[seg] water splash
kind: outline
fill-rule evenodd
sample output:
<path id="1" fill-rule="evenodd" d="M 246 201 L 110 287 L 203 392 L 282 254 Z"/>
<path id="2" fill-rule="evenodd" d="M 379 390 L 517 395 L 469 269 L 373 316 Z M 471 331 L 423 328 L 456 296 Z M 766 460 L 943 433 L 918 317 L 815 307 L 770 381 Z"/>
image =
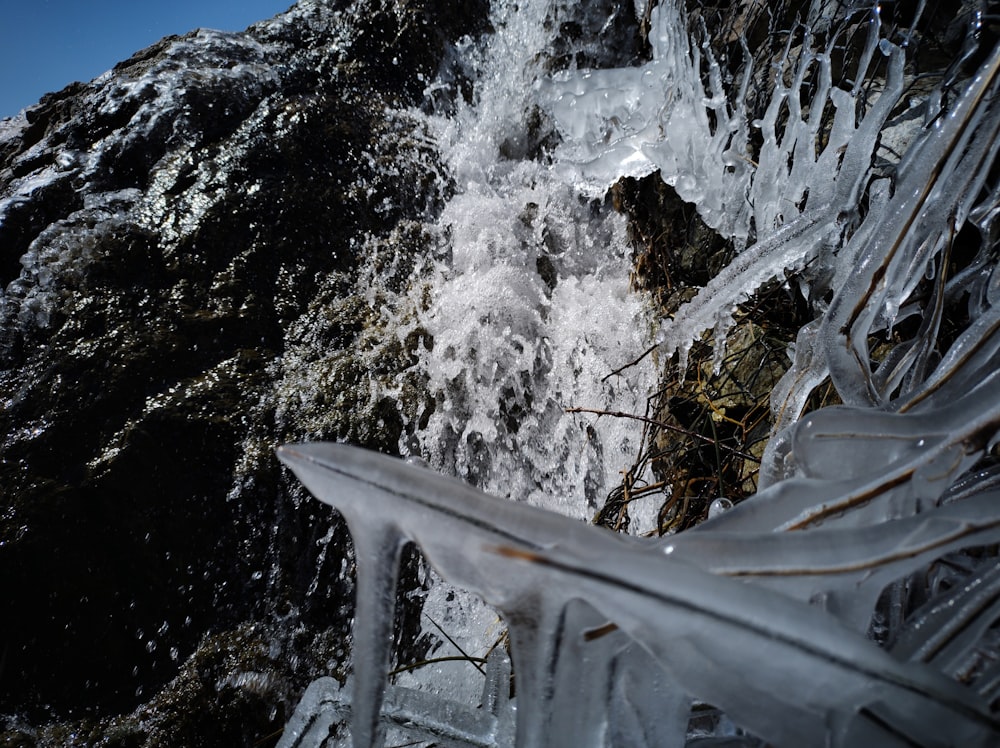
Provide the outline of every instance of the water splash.
<path id="1" fill-rule="evenodd" d="M 539 61 L 553 45 L 552 17 L 569 14 L 571 6 L 559 3 L 499 4 L 493 9 L 496 32 L 477 53 L 482 70 L 472 102 L 460 104 L 455 116 L 431 118 L 431 125 L 458 188 L 437 225 L 447 244 L 424 292 L 432 299 L 422 322 L 435 343 L 421 358 L 435 402 L 434 413 L 405 448 L 426 458 L 433 466 L 503 495 L 550 506 L 556 500 L 561 511 L 583 517 L 606 492 L 624 466 L 638 433 L 633 424 L 568 415 L 564 408 L 574 405 L 640 411 L 651 381 L 648 372 L 634 371 L 604 381 L 608 374 L 639 355 L 648 345 L 651 324 L 641 300 L 628 292 L 628 263 L 623 221 L 602 203 L 586 199 L 554 177 L 540 152 L 528 153 L 541 134 L 530 125 L 537 103 L 536 80 L 545 73 Z"/>
<path id="2" fill-rule="evenodd" d="M 488 491 L 588 520 L 631 462 L 642 431 L 638 422 L 567 413 L 568 406 L 641 413 L 656 376 L 649 365 L 609 376 L 648 349 L 654 330 L 649 308 L 629 288 L 629 256 L 624 221 L 602 201 L 586 197 L 560 179 L 540 142 L 552 134 L 539 110 L 539 80 L 547 74 L 545 62 L 558 37 L 561 21 L 585 13 L 571 2 L 495 3 L 491 20 L 497 32 L 465 52 L 478 77 L 471 101 L 459 101 L 456 111 L 428 117 L 428 126 L 456 188 L 436 225 L 442 247 L 420 285 L 411 291 L 413 306 L 423 307 L 416 321 L 434 343 L 420 349 L 418 368 L 424 372 L 433 405 L 401 446 L 402 453 L 422 457 L 437 471 L 457 476 Z M 483 654 L 497 641 L 497 615 L 473 596 L 433 582 L 425 604 L 425 632 L 440 640 L 439 625 L 468 653 Z M 447 679 L 434 678 L 433 673 L 400 676 L 397 683 L 419 683 L 457 699 L 478 693 L 476 670 L 451 668 Z M 653 527 L 653 517 L 635 516 L 634 527 Z M 436 654 L 459 654 L 444 642 Z"/>

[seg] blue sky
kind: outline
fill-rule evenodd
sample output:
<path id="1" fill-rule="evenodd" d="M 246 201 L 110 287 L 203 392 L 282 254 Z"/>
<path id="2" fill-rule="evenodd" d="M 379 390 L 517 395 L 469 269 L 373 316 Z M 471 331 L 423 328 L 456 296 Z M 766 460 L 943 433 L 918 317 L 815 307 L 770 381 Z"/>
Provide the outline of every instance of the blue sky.
<path id="1" fill-rule="evenodd" d="M 88 81 L 166 35 L 183 33 L 199 27 L 238 31 L 257 21 L 273 16 L 295 3 L 291 0 L 0 0 L 0 118 L 12 116 L 25 107 L 34 103 L 46 92 L 55 91 L 76 80 Z"/>

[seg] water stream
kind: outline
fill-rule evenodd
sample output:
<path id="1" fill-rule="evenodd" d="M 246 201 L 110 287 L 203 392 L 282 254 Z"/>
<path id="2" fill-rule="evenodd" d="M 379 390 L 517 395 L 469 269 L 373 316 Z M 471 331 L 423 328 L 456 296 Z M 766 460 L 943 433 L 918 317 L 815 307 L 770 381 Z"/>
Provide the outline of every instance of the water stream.
<path id="1" fill-rule="evenodd" d="M 569 406 L 641 414 L 657 377 L 650 361 L 623 370 L 649 347 L 655 331 L 648 301 L 629 289 L 630 260 L 623 219 L 606 203 L 583 195 L 556 174 L 550 150 L 539 141 L 553 134 L 539 103 L 542 80 L 551 74 L 552 56 L 562 25 L 587 15 L 576 3 L 555 2 L 497 2 L 491 14 L 496 33 L 465 51 L 478 73 L 473 100 L 460 102 L 456 112 L 428 117 L 428 126 L 458 188 L 435 226 L 445 246 L 422 285 L 411 292 L 431 299 L 417 321 L 433 338 L 433 348 L 423 348 L 420 363 L 436 405 L 425 425 L 401 443 L 401 452 L 427 460 L 433 470 L 460 478 L 492 494 L 550 509 L 587 521 L 635 458 L 642 424 L 635 420 L 565 412 Z M 471 595 L 433 583 L 424 604 L 425 630 L 440 640 L 440 627 L 473 656 L 483 655 L 502 631 L 495 614 Z M 470 665 L 447 664 L 416 676 L 451 694 L 477 695 L 482 678 Z M 652 501 L 633 517 L 634 528 L 652 528 L 656 509 Z M 453 644 L 443 643 L 436 655 L 458 654 Z M 605 7 L 603 21 L 610 27 L 615 15 Z"/>

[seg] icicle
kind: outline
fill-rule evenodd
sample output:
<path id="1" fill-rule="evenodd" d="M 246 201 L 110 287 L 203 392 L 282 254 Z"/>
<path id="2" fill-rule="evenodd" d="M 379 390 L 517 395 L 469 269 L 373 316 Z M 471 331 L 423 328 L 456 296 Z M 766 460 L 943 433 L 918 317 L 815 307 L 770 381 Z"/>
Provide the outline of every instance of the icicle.
<path id="1" fill-rule="evenodd" d="M 928 409 L 938 402 L 946 402 L 963 394 L 982 383 L 984 377 L 996 369 L 996 358 L 1000 352 L 1000 305 L 991 308 L 972 323 L 952 345 L 927 380 L 893 405 L 900 412 L 918 412 Z"/>
<path id="2" fill-rule="evenodd" d="M 696 204 L 706 224 L 739 241 L 745 240 L 749 224 L 749 206 L 746 199 L 752 168 L 747 160 L 749 129 L 743 103 L 752 71 L 749 53 L 744 43 L 744 65 L 737 97 L 724 88 L 721 71 L 702 26 L 698 27 L 703 44 L 689 38 L 687 18 L 680 4 L 671 0 L 651 9 L 649 38 L 654 60 L 641 67 L 565 74 L 543 84 L 542 101 L 564 135 L 556 170 L 589 191 L 601 195 L 621 176 L 642 176 L 659 169 L 666 183 L 673 185 L 682 198 Z M 707 90 L 701 79 L 701 67 L 707 67 Z M 711 125 L 709 111 L 714 116 L 715 128 Z"/>
<path id="3" fill-rule="evenodd" d="M 378 494 L 366 492 L 364 487 L 345 481 L 336 487 L 337 501 L 335 505 L 345 517 L 354 542 L 357 571 L 355 619 L 353 629 L 353 687 L 351 721 L 352 744 L 357 748 L 382 745 L 383 732 L 380 726 L 380 710 L 391 661 L 396 584 L 398 579 L 400 556 L 406 538 L 395 523 L 393 514 Z M 308 448 L 281 448 L 279 456 L 307 486 L 323 486 L 329 482 L 326 468 L 305 456 Z"/>
<path id="4" fill-rule="evenodd" d="M 482 543 L 500 544 L 530 552 L 561 543 L 587 543 L 595 529 L 552 513 L 492 498 L 463 483 L 392 458 L 343 445 L 319 443 L 281 447 L 279 456 L 317 497 L 339 509 L 345 516 L 353 533 L 357 527 L 359 607 L 355 629 L 355 697 L 351 724 L 357 746 L 371 740 L 377 726 L 379 698 L 373 691 L 384 687 L 388 663 L 393 595 L 377 594 L 362 584 L 394 585 L 400 547 L 405 539 L 416 542 L 429 562 L 448 580 L 474 592 L 506 614 L 514 646 L 515 669 L 521 673 L 518 730 L 518 746 L 542 745 L 546 740 L 548 722 L 551 718 L 560 637 L 570 638 L 594 622 L 565 618 L 568 598 L 555 589 L 542 594 L 538 578 L 530 574 L 511 574 L 512 561 L 496 554 L 482 554 Z M 377 610 L 385 619 L 372 625 L 367 616 Z M 611 543 L 631 542 L 622 537 L 607 535 Z"/>
<path id="5" fill-rule="evenodd" d="M 836 113 L 829 139 L 820 157 L 815 160 L 799 147 L 791 124 L 779 146 L 773 137 L 781 101 L 788 95 L 779 87 L 761 125 L 766 131 L 760 166 L 754 180 L 769 190 L 782 189 L 781 194 L 762 193 L 755 204 L 763 206 L 785 205 L 790 174 L 767 173 L 765 167 L 786 164 L 797 149 L 802 152 L 792 163 L 801 169 L 808 169 L 808 174 L 797 178 L 797 183 L 809 184 L 809 202 L 805 211 L 788 220 L 770 215 L 758 215 L 756 224 L 764 238 L 742 252 L 689 302 L 681 307 L 673 320 L 665 324 L 660 336 L 663 351 L 668 355 L 699 336 L 703 330 L 714 327 L 717 346 L 734 323 L 730 316 L 721 316 L 719 312 L 744 301 L 765 282 L 788 269 L 799 268 L 839 237 L 843 216 L 855 212 L 879 133 L 903 88 L 903 56 L 901 50 L 891 47 L 886 90 L 858 126 L 854 127 L 854 101 L 838 88 L 829 94 L 836 105 Z M 818 118 L 804 124 L 801 140 L 811 148 L 819 126 Z M 829 77 L 829 59 L 822 55 L 819 59 L 823 82 Z M 812 57 L 799 61 L 798 76 L 804 76 Z M 797 95 L 791 97 L 793 113 L 798 111 Z M 837 267 L 846 267 L 849 261 L 843 260 Z M 797 93 L 802 81 L 792 87 Z M 820 90 L 828 90 L 825 81 Z"/>
<path id="6" fill-rule="evenodd" d="M 538 553 L 497 551 L 546 570 L 549 588 L 572 587 L 652 654 L 657 661 L 692 694 L 720 707 L 746 728 L 777 745 L 854 745 L 851 738 L 874 731 L 883 745 L 907 745 L 903 737 L 929 745 L 991 745 L 1000 735 L 1000 726 L 969 692 L 935 673 L 899 662 L 862 636 L 850 632 L 817 609 L 767 590 L 703 572 L 685 564 L 615 543 L 603 546 L 605 536 L 595 534 L 589 547 L 554 547 Z M 831 735 L 826 726 L 842 725 Z"/>
<path id="7" fill-rule="evenodd" d="M 509 621 L 518 678 L 518 746 L 561 745 L 558 735 L 574 736 L 565 745 L 597 739 L 612 721 L 608 713 L 623 669 L 612 664 L 629 648 L 620 631 L 648 651 L 688 693 L 721 706 L 745 726 L 777 744 L 816 743 L 830 724 L 841 724 L 838 741 L 875 730 L 884 718 L 902 735 L 930 729 L 924 719 L 951 720 L 973 746 L 998 729 L 979 708 L 924 671 L 906 669 L 859 636 L 857 641 L 805 601 L 819 591 L 827 596 L 868 580 L 875 595 L 888 578 L 903 574 L 937 554 L 996 538 L 995 495 L 984 494 L 905 521 L 863 530 L 813 530 L 802 534 L 731 537 L 731 545 L 712 528 L 751 530 L 760 508 L 775 504 L 759 497 L 727 512 L 688 536 L 675 537 L 670 555 L 650 554 L 649 545 L 525 506 L 494 499 L 464 485 L 393 459 L 339 445 L 315 444 L 282 449 L 282 457 L 316 494 L 350 514 L 362 510 L 387 516 L 423 549 L 428 559 L 445 577 L 478 593 L 502 610 Z M 818 506 L 818 515 L 862 512 L 837 481 L 788 480 L 769 493 L 783 496 L 785 517 L 802 496 Z M 575 698 L 568 684 L 581 682 L 581 666 L 594 676 L 583 699 L 589 704 L 587 727 L 578 733 L 568 724 Z M 359 563 L 383 564 L 404 535 L 387 531 L 362 545 L 378 552 L 359 554 Z M 800 713 L 786 714 L 793 692 L 810 687 L 799 679 L 808 673 L 809 683 L 840 684 L 814 693 Z M 884 480 L 892 487 L 916 469 L 904 450 Z M 857 607 L 836 603 L 830 608 L 861 628 Z M 875 693 L 864 703 L 831 699 L 835 694 Z M 420 702 L 423 723 L 434 724 L 434 702 Z M 954 406 L 959 424 L 967 420 L 971 401 Z M 384 639 L 377 637 L 355 642 L 379 652 Z M 858 495 L 870 496 L 872 481 L 857 481 Z M 755 672 L 753 686 L 731 674 Z M 612 621 L 620 630 L 603 631 L 602 621 Z M 358 663 L 374 659 L 371 652 L 359 652 Z M 989 413 L 980 415 L 980 425 L 996 417 Z M 353 720 L 364 731 L 369 717 Z M 948 435 L 962 443 L 969 433 Z M 769 591 L 772 576 L 781 594 Z M 738 580 L 760 579 L 751 588 Z M 396 700 L 394 714 L 406 709 Z M 926 454 L 943 454 L 943 446 Z"/>
<path id="8" fill-rule="evenodd" d="M 473 709 L 463 704 L 444 701 L 433 695 L 409 688 L 386 686 L 381 711 L 382 721 L 406 730 L 412 734 L 449 745 L 457 744 L 474 748 L 503 748 L 512 744 L 514 739 L 510 705 L 507 696 L 510 677 L 510 662 L 502 649 L 495 649 L 487 659 L 485 683 L 482 698 L 482 709 Z M 325 748 L 330 745 L 328 738 L 336 735 L 338 724 L 351 717 L 353 709 L 351 701 L 333 678 L 323 677 L 309 685 L 278 743 L 278 748 Z"/>
<path id="9" fill-rule="evenodd" d="M 380 728 L 380 714 L 383 694 L 391 663 L 396 588 L 401 550 L 404 544 L 402 535 L 376 512 L 363 519 L 358 512 L 345 513 L 354 543 L 357 563 L 356 604 L 353 637 L 353 682 L 351 730 L 354 748 L 382 745 L 383 739 Z"/>
<path id="10" fill-rule="evenodd" d="M 1000 126 L 1000 107 L 992 107 L 1000 61 L 1000 45 L 982 67 L 979 74 L 943 121 L 930 129 L 924 139 L 908 150 L 894 197 L 885 206 L 881 230 L 863 247 L 854 239 L 844 250 L 840 267 L 843 281 L 824 320 L 822 335 L 830 364 L 831 375 L 841 397 L 849 404 L 874 405 L 883 401 L 872 380 L 866 340 L 883 305 L 905 297 L 918 278 L 913 278 L 912 266 L 926 263 L 928 253 L 938 252 L 952 223 L 963 220 L 998 147 L 997 131 Z"/>
<path id="11" fill-rule="evenodd" d="M 828 368 L 821 347 L 817 344 L 822 320 L 818 319 L 804 325 L 796 335 L 792 365 L 772 391 L 770 401 L 774 422 L 772 433 L 776 435 L 792 426 L 798 419 L 811 393 L 828 375 Z M 766 472 L 772 461 L 770 455 L 780 440 L 775 436 L 771 437 L 762 464 L 761 489 L 783 474 L 777 472 L 773 477 Z"/>
<path id="12" fill-rule="evenodd" d="M 764 137 L 754 172 L 732 155 L 748 148 L 748 130 L 743 106 L 750 70 L 749 55 L 745 55 L 744 75 L 736 98 L 726 97 L 717 63 L 706 45 L 709 92 L 705 92 L 700 78 L 701 50 L 689 44 L 684 29 L 687 22 L 676 3 L 661 3 L 651 14 L 654 61 L 641 69 L 591 72 L 552 84 L 550 109 L 568 138 L 560 161 L 571 162 L 605 186 L 621 175 L 639 176 L 656 168 L 684 199 L 694 202 L 706 223 L 737 239 L 747 236 L 750 221 L 745 206 L 754 205 L 754 223 L 760 239 L 703 289 L 661 332 L 664 354 L 680 351 L 683 361 L 686 347 L 706 329 L 715 328 L 717 340 L 724 339 L 733 322 L 718 312 L 736 306 L 767 280 L 787 269 L 799 268 L 827 244 L 838 242 L 844 220 L 855 215 L 881 129 L 903 90 L 903 50 L 880 39 L 877 15 L 870 24 L 855 80 L 863 80 L 878 50 L 889 58 L 884 90 L 858 123 L 858 92 L 833 88 L 829 53 L 811 51 L 812 35 L 806 27 L 790 85 L 783 85 L 783 69 L 791 63 L 792 33 L 776 69 L 773 95 L 764 116 L 756 124 Z M 799 95 L 808 76 L 818 72 L 818 84 L 805 120 Z M 834 117 L 821 152 L 816 155 L 827 99 L 834 105 Z M 666 90 L 666 102 L 655 118 L 647 105 L 658 86 Z M 616 123 L 616 137 L 609 142 L 603 134 L 609 122 Z M 706 114 L 711 109 L 718 125 L 713 132 Z M 692 154 L 709 153 L 701 163 L 691 163 Z M 806 209 L 797 208 L 808 194 Z M 779 143 L 778 120 L 784 131 Z M 613 100 L 614 114 L 606 109 Z M 734 101 L 735 111 L 725 102 Z"/>
<path id="13" fill-rule="evenodd" d="M 349 712 L 344 709 L 339 683 L 331 677 L 322 677 L 315 680 L 309 685 L 301 698 L 278 743 L 276 748 L 311 748 L 322 745 L 333 730 L 337 722 L 342 721 Z"/>

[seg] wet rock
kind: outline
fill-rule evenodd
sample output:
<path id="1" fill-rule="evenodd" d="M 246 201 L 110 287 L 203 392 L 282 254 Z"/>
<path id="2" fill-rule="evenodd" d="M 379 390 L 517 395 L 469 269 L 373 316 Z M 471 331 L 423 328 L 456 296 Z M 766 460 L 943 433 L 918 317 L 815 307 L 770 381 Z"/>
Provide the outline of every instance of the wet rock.
<path id="1" fill-rule="evenodd" d="M 285 616 L 308 628 L 303 643 L 341 631 L 348 621 L 350 555 L 339 523 L 317 503 L 300 512 L 304 496 L 280 470 L 271 450 L 282 441 L 320 435 L 393 451 L 407 419 L 374 396 L 368 379 L 406 378 L 413 346 L 432 344 L 418 335 L 397 336 L 366 293 L 365 262 L 398 262 L 392 295 L 406 290 L 427 237 L 418 229 L 441 207 L 451 185 L 410 107 L 427 105 L 422 92 L 447 59 L 454 40 L 486 30 L 484 2 L 327 2 L 304 0 L 286 13 L 236 34 L 202 30 L 156 43 L 89 84 L 73 84 L 0 125 L 0 581 L 8 613 L 0 622 L 0 714 L 7 714 L 7 741 L 32 740 L 40 720 L 86 717 L 92 733 L 77 744 L 167 745 L 133 733 L 112 738 L 109 715 L 131 711 L 167 684 L 188 693 L 185 663 L 201 642 L 233 636 L 236 649 L 250 647 L 232 631 Z M 284 671 L 226 718 L 225 744 L 239 745 L 283 722 L 286 690 L 306 684 Z M 219 688 L 184 702 L 190 729 L 219 720 Z M 329 376 L 313 378 L 315 403 L 297 402 L 289 387 L 322 358 Z M 412 409 L 424 407 L 413 380 Z M 462 95 L 459 69 L 449 96 Z"/>

